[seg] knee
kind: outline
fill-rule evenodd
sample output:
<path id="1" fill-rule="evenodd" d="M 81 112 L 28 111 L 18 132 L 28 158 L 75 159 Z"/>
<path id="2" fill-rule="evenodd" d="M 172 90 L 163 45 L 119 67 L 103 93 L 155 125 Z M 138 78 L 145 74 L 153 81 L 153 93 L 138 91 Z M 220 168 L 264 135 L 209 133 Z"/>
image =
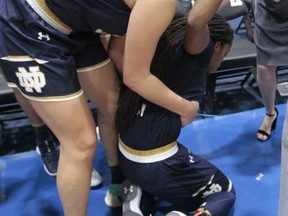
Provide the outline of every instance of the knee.
<path id="1" fill-rule="evenodd" d="M 90 130 L 91 131 L 80 132 L 75 136 L 69 139 L 65 139 L 61 144 L 61 154 L 75 161 L 77 161 L 81 163 L 93 163 L 95 153 L 97 144 L 96 132 L 96 128 L 94 131 Z"/>
<path id="2" fill-rule="evenodd" d="M 276 72 L 275 74 L 276 68 L 277 67 L 272 66 L 262 65 L 258 65 L 257 68 L 257 79 L 264 80 L 264 81 L 269 80 L 270 80 L 276 77 Z"/>
<path id="3" fill-rule="evenodd" d="M 96 133 L 96 129 L 89 133 L 79 134 L 78 138 L 78 142 L 77 149 L 79 152 L 83 152 L 85 155 L 89 155 L 94 153 L 96 149 L 97 141 Z"/>

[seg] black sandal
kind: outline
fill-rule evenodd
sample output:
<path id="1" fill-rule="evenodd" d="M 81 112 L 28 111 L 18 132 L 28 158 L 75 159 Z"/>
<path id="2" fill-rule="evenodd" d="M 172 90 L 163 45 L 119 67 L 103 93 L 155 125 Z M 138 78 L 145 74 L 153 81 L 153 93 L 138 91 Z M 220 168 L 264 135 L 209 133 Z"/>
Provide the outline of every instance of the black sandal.
<path id="1" fill-rule="evenodd" d="M 256 132 L 267 137 L 267 139 L 263 140 L 258 138 L 258 137 L 257 135 L 257 139 L 262 142 L 266 142 L 271 136 L 272 131 L 276 129 L 276 127 L 278 116 L 279 112 L 278 114 L 278 110 L 275 106 L 275 109 L 276 113 L 272 115 L 267 113 L 266 114 L 267 116 L 272 117 L 276 115 L 276 117 L 273 122 L 271 126 L 270 134 L 267 134 L 269 133 L 263 130 L 260 129 Z"/>

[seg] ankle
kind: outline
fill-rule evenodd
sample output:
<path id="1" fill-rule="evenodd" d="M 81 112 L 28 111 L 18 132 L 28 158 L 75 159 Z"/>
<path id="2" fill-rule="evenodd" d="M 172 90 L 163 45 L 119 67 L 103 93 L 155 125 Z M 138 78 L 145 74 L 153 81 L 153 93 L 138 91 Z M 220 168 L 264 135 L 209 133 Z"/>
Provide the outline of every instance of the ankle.
<path id="1" fill-rule="evenodd" d="M 112 166 L 110 166 L 111 178 L 111 184 L 121 184 L 125 179 L 121 172 L 119 164 Z"/>
<path id="2" fill-rule="evenodd" d="M 270 114 L 266 112 L 266 115 L 269 117 L 273 117 L 277 114 L 276 113 L 275 111 L 273 114 Z"/>
<path id="3" fill-rule="evenodd" d="M 266 113 L 267 116 L 269 117 L 273 117 L 278 115 L 278 111 L 276 107 L 275 107 L 272 112 L 272 114 L 271 114 L 267 112 Z"/>

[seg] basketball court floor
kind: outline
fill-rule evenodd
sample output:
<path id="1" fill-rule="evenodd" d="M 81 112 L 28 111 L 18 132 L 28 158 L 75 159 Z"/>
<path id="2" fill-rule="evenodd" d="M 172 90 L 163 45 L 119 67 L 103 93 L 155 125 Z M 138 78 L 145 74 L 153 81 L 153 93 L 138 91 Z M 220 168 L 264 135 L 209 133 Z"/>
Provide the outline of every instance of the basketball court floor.
<path id="1" fill-rule="evenodd" d="M 233 182 L 237 192 L 237 198 L 234 210 L 234 216 L 277 216 L 280 174 L 281 134 L 286 104 L 278 104 L 279 115 L 278 120 L 277 127 L 269 141 L 262 143 L 255 138 L 255 134 L 263 118 L 264 109 L 260 108 L 221 116 L 211 117 L 200 119 L 183 128 L 178 141 L 189 147 L 193 152 L 198 154 L 210 161 L 219 167 Z M 63 214 L 59 198 L 57 193 L 55 177 L 48 176 L 43 169 L 41 159 L 34 150 L 19 153 L 6 155 L 0 157 L 0 167 L 1 171 L 0 182 L 1 197 L 0 206 L 0 215 L 7 216 L 62 216 Z M 95 167 L 104 178 L 104 183 L 102 187 L 95 190 L 91 190 L 88 216 L 121 216 L 121 209 L 109 209 L 104 202 L 104 197 L 109 185 L 110 174 L 108 168 L 104 151 L 100 142 L 96 152 Z M 160 203 L 160 206 L 156 208 L 155 216 L 160 216 L 165 215 L 169 208 L 167 203 Z"/>

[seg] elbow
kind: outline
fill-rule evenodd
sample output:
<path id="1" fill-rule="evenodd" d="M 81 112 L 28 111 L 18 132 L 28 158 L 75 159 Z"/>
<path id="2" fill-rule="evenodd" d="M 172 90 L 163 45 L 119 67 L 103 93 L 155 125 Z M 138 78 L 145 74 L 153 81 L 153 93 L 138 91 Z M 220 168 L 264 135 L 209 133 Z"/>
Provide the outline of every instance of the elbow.
<path id="1" fill-rule="evenodd" d="M 136 92 L 140 89 L 143 83 L 145 83 L 146 78 L 147 80 L 147 75 L 145 75 L 138 69 L 136 73 L 135 70 L 130 71 L 130 72 L 126 70 L 123 71 L 123 82 L 127 87 Z"/>
<path id="2" fill-rule="evenodd" d="M 124 74 L 123 78 L 123 82 L 126 86 L 130 88 L 131 83 L 130 79 L 126 76 Z"/>
<path id="3" fill-rule="evenodd" d="M 135 78 L 133 76 L 129 75 L 126 75 L 124 72 L 123 79 L 123 83 L 129 88 L 133 90 L 135 87 L 137 82 Z"/>
<path id="4" fill-rule="evenodd" d="M 131 64 L 128 66 L 124 61 L 123 70 L 123 83 L 132 90 L 136 92 L 140 89 L 143 83 L 146 83 L 146 80 L 149 79 L 149 78 L 151 74 L 149 68 L 145 65 L 141 65 L 141 63 L 137 62 L 136 64 L 136 61 L 133 65 Z"/>
<path id="5" fill-rule="evenodd" d="M 203 21 L 200 17 L 196 15 L 191 15 L 191 13 L 188 17 L 187 22 L 187 26 L 189 30 L 194 32 L 198 32 L 203 29 L 204 25 L 205 27 L 205 23 L 203 23 Z"/>

